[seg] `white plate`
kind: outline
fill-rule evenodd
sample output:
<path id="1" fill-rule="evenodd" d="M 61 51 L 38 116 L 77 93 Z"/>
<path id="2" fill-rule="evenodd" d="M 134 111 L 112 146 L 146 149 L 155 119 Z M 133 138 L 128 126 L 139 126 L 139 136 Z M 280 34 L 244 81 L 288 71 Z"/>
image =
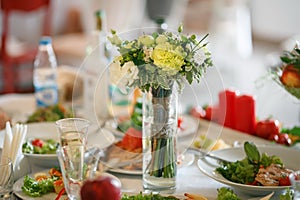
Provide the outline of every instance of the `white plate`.
<path id="1" fill-rule="evenodd" d="M 181 126 L 182 127 L 178 129 L 178 137 L 184 137 L 194 133 L 196 133 L 197 129 L 198 129 L 199 121 L 191 116 L 187 115 L 183 115 L 182 118 L 183 118 Z M 110 119 L 112 120 L 108 120 L 105 124 L 105 128 L 112 132 L 112 133 L 118 137 L 123 137 L 124 135 L 124 133 L 123 132 L 118 130 L 117 127 L 117 119 Z"/>
<path id="2" fill-rule="evenodd" d="M 58 195 L 54 192 L 50 192 L 52 193 L 45 194 L 40 197 L 31 197 L 24 194 L 21 188 L 23 186 L 24 178 L 25 177 L 22 177 L 15 182 L 13 186 L 13 191 L 16 196 L 24 200 L 54 200 L 57 196 Z M 107 173 L 103 173 L 103 175 L 112 177 L 113 178 L 118 181 L 121 187 L 121 182 L 118 178 L 111 174 Z M 63 195 L 60 199 L 66 199 L 67 197 L 67 195 Z M 35 173 L 31 174 L 28 176 L 34 177 L 34 175 Z M 46 172 L 47 174 L 47 171 L 43 171 L 41 172 Z"/>
<path id="3" fill-rule="evenodd" d="M 186 153 L 181 157 L 178 159 L 181 159 L 180 162 L 181 163 L 177 166 L 180 168 L 191 165 L 194 162 L 195 158 L 194 154 Z M 128 170 L 120 168 L 116 168 L 112 169 L 109 169 L 110 172 L 121 173 L 121 174 L 134 175 L 142 175 L 142 170 Z"/>
<path id="4" fill-rule="evenodd" d="M 29 123 L 28 125 L 28 129 L 26 139 L 32 138 L 49 139 L 54 139 L 55 141 L 59 141 L 58 131 L 54 122 L 43 122 L 39 123 Z M 88 134 L 88 139 L 87 143 L 88 147 L 94 147 L 105 148 L 110 145 L 115 141 L 115 138 L 113 134 L 107 130 L 102 129 L 97 132 L 92 132 Z M 27 154 L 23 154 L 28 158 L 30 163 L 34 165 L 45 167 L 51 167 L 58 166 L 58 162 L 57 155 L 55 154 Z M 3 147 L 4 131 L 0 131 L 0 148 L 2 148 Z"/>
<path id="5" fill-rule="evenodd" d="M 288 186 L 254 186 L 236 183 L 230 181 L 226 179 L 220 174 L 215 170 L 218 166 L 215 160 L 208 158 L 198 160 L 198 166 L 201 172 L 217 181 L 232 187 L 250 195 L 264 195 L 269 193 L 273 191 L 280 191 L 288 188 Z M 274 155 L 278 156 L 282 160 L 286 167 L 295 170 L 300 169 L 299 162 L 300 164 L 300 151 L 295 149 L 277 145 L 271 145 L 269 146 L 257 146 L 261 154 L 262 153 L 266 153 L 269 155 Z M 210 152 L 213 153 L 212 154 L 222 158 L 229 161 L 235 161 L 240 160 L 246 157 L 243 147 L 237 147 L 235 148 L 229 148 Z"/>

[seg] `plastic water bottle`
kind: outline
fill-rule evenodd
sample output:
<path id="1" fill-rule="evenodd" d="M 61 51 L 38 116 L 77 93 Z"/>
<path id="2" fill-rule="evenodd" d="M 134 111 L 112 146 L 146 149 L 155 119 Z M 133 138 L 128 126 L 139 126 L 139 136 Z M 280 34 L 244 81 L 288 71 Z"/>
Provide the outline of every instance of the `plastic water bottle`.
<path id="1" fill-rule="evenodd" d="M 57 74 L 57 64 L 55 55 L 52 46 L 52 42 L 51 37 L 44 36 L 40 39 L 38 52 L 35 59 L 34 63 L 33 82 L 35 90 L 36 103 L 38 107 L 45 107 L 53 105 L 58 103 L 58 97 Z"/>

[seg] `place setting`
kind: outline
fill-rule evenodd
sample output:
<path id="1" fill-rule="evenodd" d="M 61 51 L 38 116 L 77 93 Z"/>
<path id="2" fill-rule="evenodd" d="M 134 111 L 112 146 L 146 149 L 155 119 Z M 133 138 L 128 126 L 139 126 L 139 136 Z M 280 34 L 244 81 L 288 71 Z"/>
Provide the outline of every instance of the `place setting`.
<path id="1" fill-rule="evenodd" d="M 39 184 L 39 177 L 47 182 L 48 181 L 50 185 L 53 184 L 54 188 L 57 188 L 56 183 L 60 181 L 60 186 L 63 180 L 64 183 L 60 189 L 65 188 L 69 192 L 73 191 L 70 179 L 80 181 L 76 185 L 80 185 L 85 178 L 90 178 L 95 176 L 95 173 L 112 177 L 117 180 L 117 178 L 102 171 L 100 172 L 95 162 L 97 158 L 95 153 L 89 154 L 90 150 L 94 148 L 99 149 L 103 149 L 111 144 L 114 140 L 114 138 L 110 138 L 105 135 L 100 135 L 99 137 L 90 139 L 88 133 L 88 129 L 91 124 L 89 121 L 81 118 L 66 118 L 55 122 L 53 129 L 44 129 L 45 130 L 50 131 L 51 134 L 45 134 L 45 136 L 56 135 L 56 137 L 48 138 L 48 140 L 42 137 L 37 137 L 39 135 L 33 131 L 43 131 L 43 125 L 36 130 L 34 128 L 30 129 L 31 133 L 29 136 L 29 140 L 35 148 L 35 147 L 40 145 L 40 151 L 43 145 L 48 146 L 50 145 L 45 142 L 50 139 L 56 142 L 51 152 L 25 153 L 23 154 L 29 157 L 29 162 L 36 161 L 30 165 L 39 166 L 36 168 L 45 169 L 28 175 L 28 171 L 24 176 L 16 181 L 14 185 L 14 194 L 23 199 L 54 199 L 59 195 L 65 194 L 57 189 L 54 192 L 49 186 L 43 189 L 42 180 Z M 39 188 L 31 188 L 33 183 L 37 184 Z M 60 170 L 56 173 L 50 174 L 52 170 Z M 28 151 L 28 146 L 24 145 L 23 151 L 27 149 Z M 99 143 L 90 142 L 96 139 Z M 78 197 L 78 194 L 71 194 L 74 195 Z M 33 136 L 37 138 L 32 140 Z M 74 178 L 73 175 L 78 174 Z M 40 141 L 35 141 L 39 138 Z"/>

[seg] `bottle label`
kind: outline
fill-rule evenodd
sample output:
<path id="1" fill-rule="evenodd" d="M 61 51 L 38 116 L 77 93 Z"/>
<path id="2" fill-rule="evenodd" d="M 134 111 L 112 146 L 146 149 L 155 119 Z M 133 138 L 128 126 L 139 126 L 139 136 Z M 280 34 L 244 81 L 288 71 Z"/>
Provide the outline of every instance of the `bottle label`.
<path id="1" fill-rule="evenodd" d="M 58 90 L 56 85 L 53 85 L 51 86 L 36 87 L 35 89 L 35 93 L 37 105 L 39 107 L 44 107 L 54 105 L 58 103 Z"/>

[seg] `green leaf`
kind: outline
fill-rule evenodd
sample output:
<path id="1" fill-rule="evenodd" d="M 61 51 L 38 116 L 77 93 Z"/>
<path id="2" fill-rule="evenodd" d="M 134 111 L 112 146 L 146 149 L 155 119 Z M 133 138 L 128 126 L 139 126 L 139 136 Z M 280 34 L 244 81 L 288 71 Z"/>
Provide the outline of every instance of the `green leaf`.
<path id="1" fill-rule="evenodd" d="M 193 75 L 192 71 L 187 71 L 186 74 L 186 78 L 189 84 L 191 84 L 193 81 Z"/>
<path id="2" fill-rule="evenodd" d="M 280 131 L 283 133 L 288 133 L 293 135 L 300 136 L 300 127 L 296 126 L 290 129 L 286 128 L 284 128 Z"/>
<path id="3" fill-rule="evenodd" d="M 255 144 L 251 142 L 246 141 L 244 144 L 244 150 L 250 162 L 257 164 L 260 162 L 260 154 Z"/>

